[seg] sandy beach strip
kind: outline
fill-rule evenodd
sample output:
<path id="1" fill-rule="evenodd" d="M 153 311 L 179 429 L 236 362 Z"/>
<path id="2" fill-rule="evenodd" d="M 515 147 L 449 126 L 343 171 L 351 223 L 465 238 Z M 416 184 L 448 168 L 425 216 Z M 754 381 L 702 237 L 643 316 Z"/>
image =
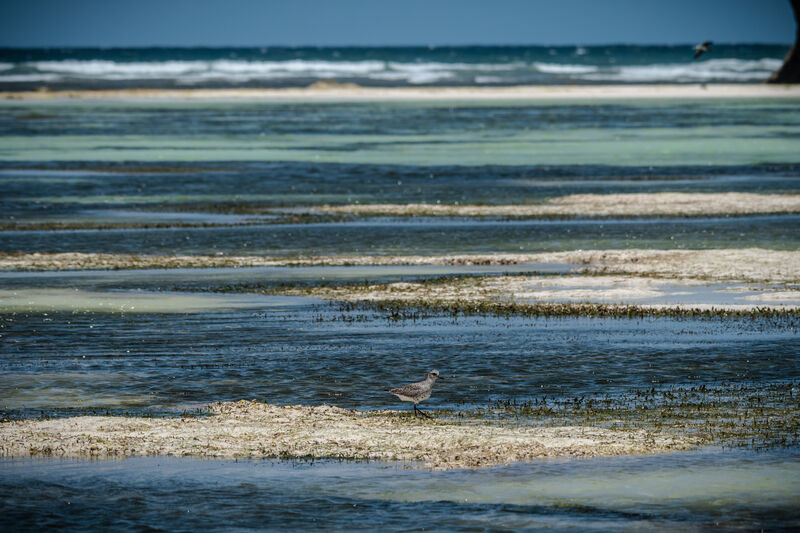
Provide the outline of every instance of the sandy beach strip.
<path id="1" fill-rule="evenodd" d="M 367 216 L 452 216 L 465 217 L 486 216 L 519 217 L 586 216 L 703 216 L 726 215 L 779 214 L 800 213 L 800 194 L 714 193 L 686 193 L 664 192 L 660 193 L 595 194 L 577 194 L 554 198 L 538 204 L 504 205 L 405 204 L 353 204 L 332 206 L 328 205 L 310 210 L 328 213 Z"/>
<path id="2" fill-rule="evenodd" d="M 673 250 L 634 249 L 628 250 L 592 250 L 538 254 L 540 260 L 578 264 L 577 272 L 588 274 L 619 274 L 676 279 L 697 279 L 707 281 L 772 282 L 783 283 L 800 283 L 800 251 L 794 250 L 787 251 L 756 248 L 739 249 Z"/>
<path id="3" fill-rule="evenodd" d="M 0 424 L 0 456 L 44 456 L 113 458 L 162 455 L 216 458 L 329 458 L 410 462 L 436 469 L 475 468 L 543 458 L 607 456 L 629 454 L 647 454 L 687 449 L 696 445 L 697 440 L 642 430 L 615 430 L 596 427 L 531 427 L 439 419 L 416 419 L 407 412 L 389 411 L 362 412 L 329 406 L 277 406 L 251 401 L 211 404 L 212 416 L 169 418 L 136 418 L 105 416 L 88 416 L 47 420 L 6 421 Z"/>
<path id="4" fill-rule="evenodd" d="M 301 267 L 306 266 L 463 265 L 513 265 L 544 263 L 572 264 L 574 274 L 624 275 L 676 279 L 697 279 L 707 281 L 724 281 L 800 283 L 800 251 L 787 251 L 756 248 L 739 249 L 677 250 L 632 249 L 624 250 L 584 250 L 534 253 L 460 254 L 429 256 L 412 255 L 306 256 L 301 257 L 177 255 L 138 255 L 70 252 L 56 253 L 38 252 L 28 253 L 0 252 L 0 270 L 35 271 L 62 270 L 93 270 L 187 268 Z"/>
<path id="5" fill-rule="evenodd" d="M 272 101 L 357 101 L 446 100 L 540 100 L 664 99 L 753 98 L 800 98 L 800 85 L 740 84 L 662 84 L 640 85 L 569 85 L 490 87 L 400 87 L 392 88 L 360 87 L 330 82 L 306 88 L 279 88 L 269 89 L 247 88 L 225 89 L 156 89 L 140 88 L 105 90 L 64 90 L 8 91 L 0 92 L 0 100 L 40 100 L 85 99 L 120 100 L 141 99 L 186 100 L 206 100 L 210 99 L 227 100 L 246 99 Z"/>

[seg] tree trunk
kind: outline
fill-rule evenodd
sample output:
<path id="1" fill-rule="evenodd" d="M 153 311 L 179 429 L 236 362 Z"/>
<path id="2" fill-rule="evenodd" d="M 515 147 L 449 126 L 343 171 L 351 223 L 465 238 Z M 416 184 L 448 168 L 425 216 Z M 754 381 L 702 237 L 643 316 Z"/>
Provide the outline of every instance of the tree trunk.
<path id="1" fill-rule="evenodd" d="M 783 65 L 767 79 L 767 83 L 800 83 L 800 0 L 790 0 L 796 23 L 796 36 L 794 44 L 785 57 Z"/>

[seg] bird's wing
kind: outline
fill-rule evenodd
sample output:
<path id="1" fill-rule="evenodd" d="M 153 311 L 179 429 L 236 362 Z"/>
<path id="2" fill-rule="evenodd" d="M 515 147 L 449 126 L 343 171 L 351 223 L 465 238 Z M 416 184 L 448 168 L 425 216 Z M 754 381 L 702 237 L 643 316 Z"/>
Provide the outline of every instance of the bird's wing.
<path id="1" fill-rule="evenodd" d="M 393 393 L 398 393 L 409 396 L 413 396 L 423 391 L 425 382 L 419 382 L 388 390 Z"/>
<path id="2" fill-rule="evenodd" d="M 705 52 L 710 50 L 713 46 L 713 41 L 706 41 L 701 44 L 694 46 L 695 53 L 694 58 L 695 60 L 699 57 Z"/>

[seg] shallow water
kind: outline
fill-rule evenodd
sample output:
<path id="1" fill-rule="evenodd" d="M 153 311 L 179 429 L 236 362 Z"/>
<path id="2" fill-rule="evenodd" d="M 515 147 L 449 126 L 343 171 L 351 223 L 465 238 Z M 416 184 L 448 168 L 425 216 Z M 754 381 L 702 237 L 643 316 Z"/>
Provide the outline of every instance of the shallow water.
<path id="1" fill-rule="evenodd" d="M 11 289 L 52 288 L 66 288 L 84 290 L 137 290 L 152 291 L 170 289 L 205 291 L 218 291 L 229 287 L 250 288 L 254 289 L 275 287 L 284 284 L 310 285 L 327 282 L 336 283 L 387 283 L 459 275 L 497 275 L 509 273 L 520 273 L 563 274 L 571 271 L 575 265 L 556 263 L 528 263 L 516 265 L 389 265 L 281 267 L 147 269 L 106 271 L 100 270 L 50 271 L 32 272 L 0 272 L 0 285 Z"/>
<path id="2" fill-rule="evenodd" d="M 676 219 L 640 219 L 547 221 L 413 220 L 361 221 L 318 224 L 292 224 L 230 227 L 36 231 L 0 231 L 0 249 L 10 251 L 78 252 L 209 255 L 217 254 L 282 256 L 351 255 L 431 255 L 461 253 L 528 252 L 593 249 L 655 248 L 659 249 L 764 248 L 795 250 L 800 244 L 800 232 L 795 231 L 800 222 L 800 215 Z"/>
<path id="3" fill-rule="evenodd" d="M 90 101 L 0 102 L 0 122 L 5 124 L 0 156 L 4 161 L 203 162 L 251 162 L 272 161 L 377 165 L 611 165 L 628 166 L 711 165 L 750 165 L 768 163 L 800 163 L 796 148 L 800 122 L 795 99 L 778 100 L 679 101 L 551 102 L 413 102 L 371 103 L 169 102 L 159 101 L 99 103 Z"/>
<path id="4" fill-rule="evenodd" d="M 478 166 L 359 165 L 281 162 L 265 163 L 212 162 L 208 167 L 172 162 L 169 168 L 159 168 L 158 164 L 114 163 L 101 173 L 102 164 L 41 163 L 25 165 L 6 163 L 7 168 L 0 170 L 0 186 L 5 194 L 0 199 L 7 212 L 13 208 L 23 215 L 27 211 L 54 214 L 106 209 L 164 209 L 190 206 L 224 212 L 225 208 L 253 204 L 269 207 L 347 203 L 455 203 L 498 204 L 534 201 L 577 193 L 737 192 L 788 193 L 800 191 L 796 165 L 784 164 L 732 166 L 728 165 L 627 166 L 607 165 L 507 166 Z"/>
<path id="5" fill-rule="evenodd" d="M 246 101 L 212 102 L 0 102 L 0 161 L 0 209 L 3 224 L 235 224 L 271 220 L 252 216 L 268 208 L 288 209 L 325 204 L 436 202 L 466 204 L 534 203 L 573 193 L 732 192 L 799 193 L 797 137 L 800 133 L 800 113 L 794 100 L 739 100 L 679 101 L 658 100 L 620 102 L 497 102 L 269 103 Z M 651 220 L 490 221 L 420 219 L 210 228 L 181 228 L 92 232 L 68 231 L 0 232 L 0 250 L 202 254 L 217 253 L 285 255 L 498 252 L 610 248 L 703 248 L 757 246 L 792 250 L 798 247 L 796 214 L 790 216 Z"/>
<path id="6" fill-rule="evenodd" d="M 68 312 L 79 313 L 192 313 L 207 311 L 256 308 L 261 309 L 293 305 L 307 300 L 291 297 L 274 297 L 266 298 L 258 295 L 244 294 L 233 295 L 186 293 L 177 294 L 160 291 L 90 291 L 74 289 L 36 289 L 0 290 L 0 309 L 4 313 Z"/>
<path id="7" fill-rule="evenodd" d="M 688 280 L 628 279 L 616 276 L 584 277 L 574 274 L 579 266 L 563 263 L 523 263 L 511 265 L 435 265 L 293 266 L 111 270 L 88 270 L 25 272 L 0 272 L 0 313 L 52 311 L 118 313 L 186 313 L 225 308 L 256 308 L 284 302 L 310 302 L 302 298 L 266 298 L 253 294 L 279 290 L 287 285 L 301 287 L 321 284 L 380 284 L 433 280 L 441 277 L 529 275 L 525 280 L 519 279 L 513 290 L 513 300 L 520 302 L 592 302 L 629 305 L 740 306 L 747 305 L 800 306 L 800 295 L 794 286 L 781 283 L 705 282 Z M 178 294 L 163 291 L 183 291 Z"/>
<path id="8" fill-rule="evenodd" d="M 0 102 L 0 212 L 3 224 L 234 224 L 271 219 L 250 215 L 271 207 L 287 209 L 325 204 L 436 202 L 466 204 L 535 203 L 574 193 L 738 192 L 799 193 L 797 137 L 800 133 L 800 115 L 795 100 L 752 100 L 573 102 L 470 102 L 466 101 L 369 103 L 120 101 Z M 550 250 L 609 247 L 699 248 L 753 246 L 789 249 L 798 247 L 795 216 L 784 217 L 648 221 L 590 221 L 502 223 L 465 220 L 351 222 L 328 225 L 136 231 L 116 233 L 34 232 L 28 233 L 0 232 L 0 251 L 90 251 L 269 254 L 366 253 Z"/>
<path id="9" fill-rule="evenodd" d="M 246 529 L 328 531 L 334 529 L 403 531 L 429 529 L 440 531 L 624 531 L 661 530 L 790 531 L 800 527 L 798 480 L 800 460 L 795 453 L 754 454 L 750 452 L 710 450 L 690 453 L 652 457 L 600 458 L 571 461 L 554 460 L 474 471 L 433 472 L 378 465 L 327 462 L 209 461 L 165 457 L 128 459 L 123 461 L 23 460 L 0 459 L 0 524 L 22 531 L 53 527 L 68 531 L 106 529 L 122 530 L 163 529 L 174 531 Z"/>
<path id="10" fill-rule="evenodd" d="M 99 411 L 168 414 L 214 402 L 252 398 L 279 404 L 329 404 L 356 409 L 401 408 L 405 406 L 383 391 L 390 386 L 422 378 L 433 367 L 449 378 L 439 385 L 428 407 L 484 407 L 496 399 L 568 398 L 661 385 L 732 382 L 753 383 L 800 379 L 800 342 L 796 322 L 789 319 L 640 319 L 435 317 L 396 321 L 383 313 L 366 312 L 344 313 L 334 304 L 271 296 L 232 297 L 211 295 L 200 301 L 218 308 L 175 313 L 187 293 L 161 293 L 150 312 L 100 312 L 96 305 L 81 309 L 79 299 L 72 311 L 7 312 L 1 315 L 0 386 L 3 412 L 12 417 Z"/>

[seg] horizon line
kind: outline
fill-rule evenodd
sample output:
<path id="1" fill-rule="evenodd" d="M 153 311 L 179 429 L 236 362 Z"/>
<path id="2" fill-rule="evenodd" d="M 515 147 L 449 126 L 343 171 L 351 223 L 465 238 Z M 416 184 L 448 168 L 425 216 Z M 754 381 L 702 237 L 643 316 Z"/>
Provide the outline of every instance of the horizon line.
<path id="1" fill-rule="evenodd" d="M 282 44 L 238 45 L 234 44 L 218 45 L 189 44 L 173 45 L 158 44 L 140 45 L 46 45 L 26 46 L 8 45 L 0 43 L 0 50 L 36 50 L 69 49 L 73 50 L 90 49 L 110 50 L 123 49 L 228 49 L 232 48 L 263 49 L 275 48 L 282 49 L 331 49 L 398 48 L 420 48 L 434 50 L 438 48 L 521 48 L 530 47 L 553 48 L 585 48 L 608 47 L 672 47 L 695 46 L 696 42 L 662 43 L 639 43 L 609 42 L 590 44 L 575 43 L 565 44 L 517 43 L 469 44 L 340 44 L 310 44 L 294 45 Z M 714 41 L 715 46 L 784 46 L 791 47 L 793 43 L 741 41 L 735 42 Z"/>

